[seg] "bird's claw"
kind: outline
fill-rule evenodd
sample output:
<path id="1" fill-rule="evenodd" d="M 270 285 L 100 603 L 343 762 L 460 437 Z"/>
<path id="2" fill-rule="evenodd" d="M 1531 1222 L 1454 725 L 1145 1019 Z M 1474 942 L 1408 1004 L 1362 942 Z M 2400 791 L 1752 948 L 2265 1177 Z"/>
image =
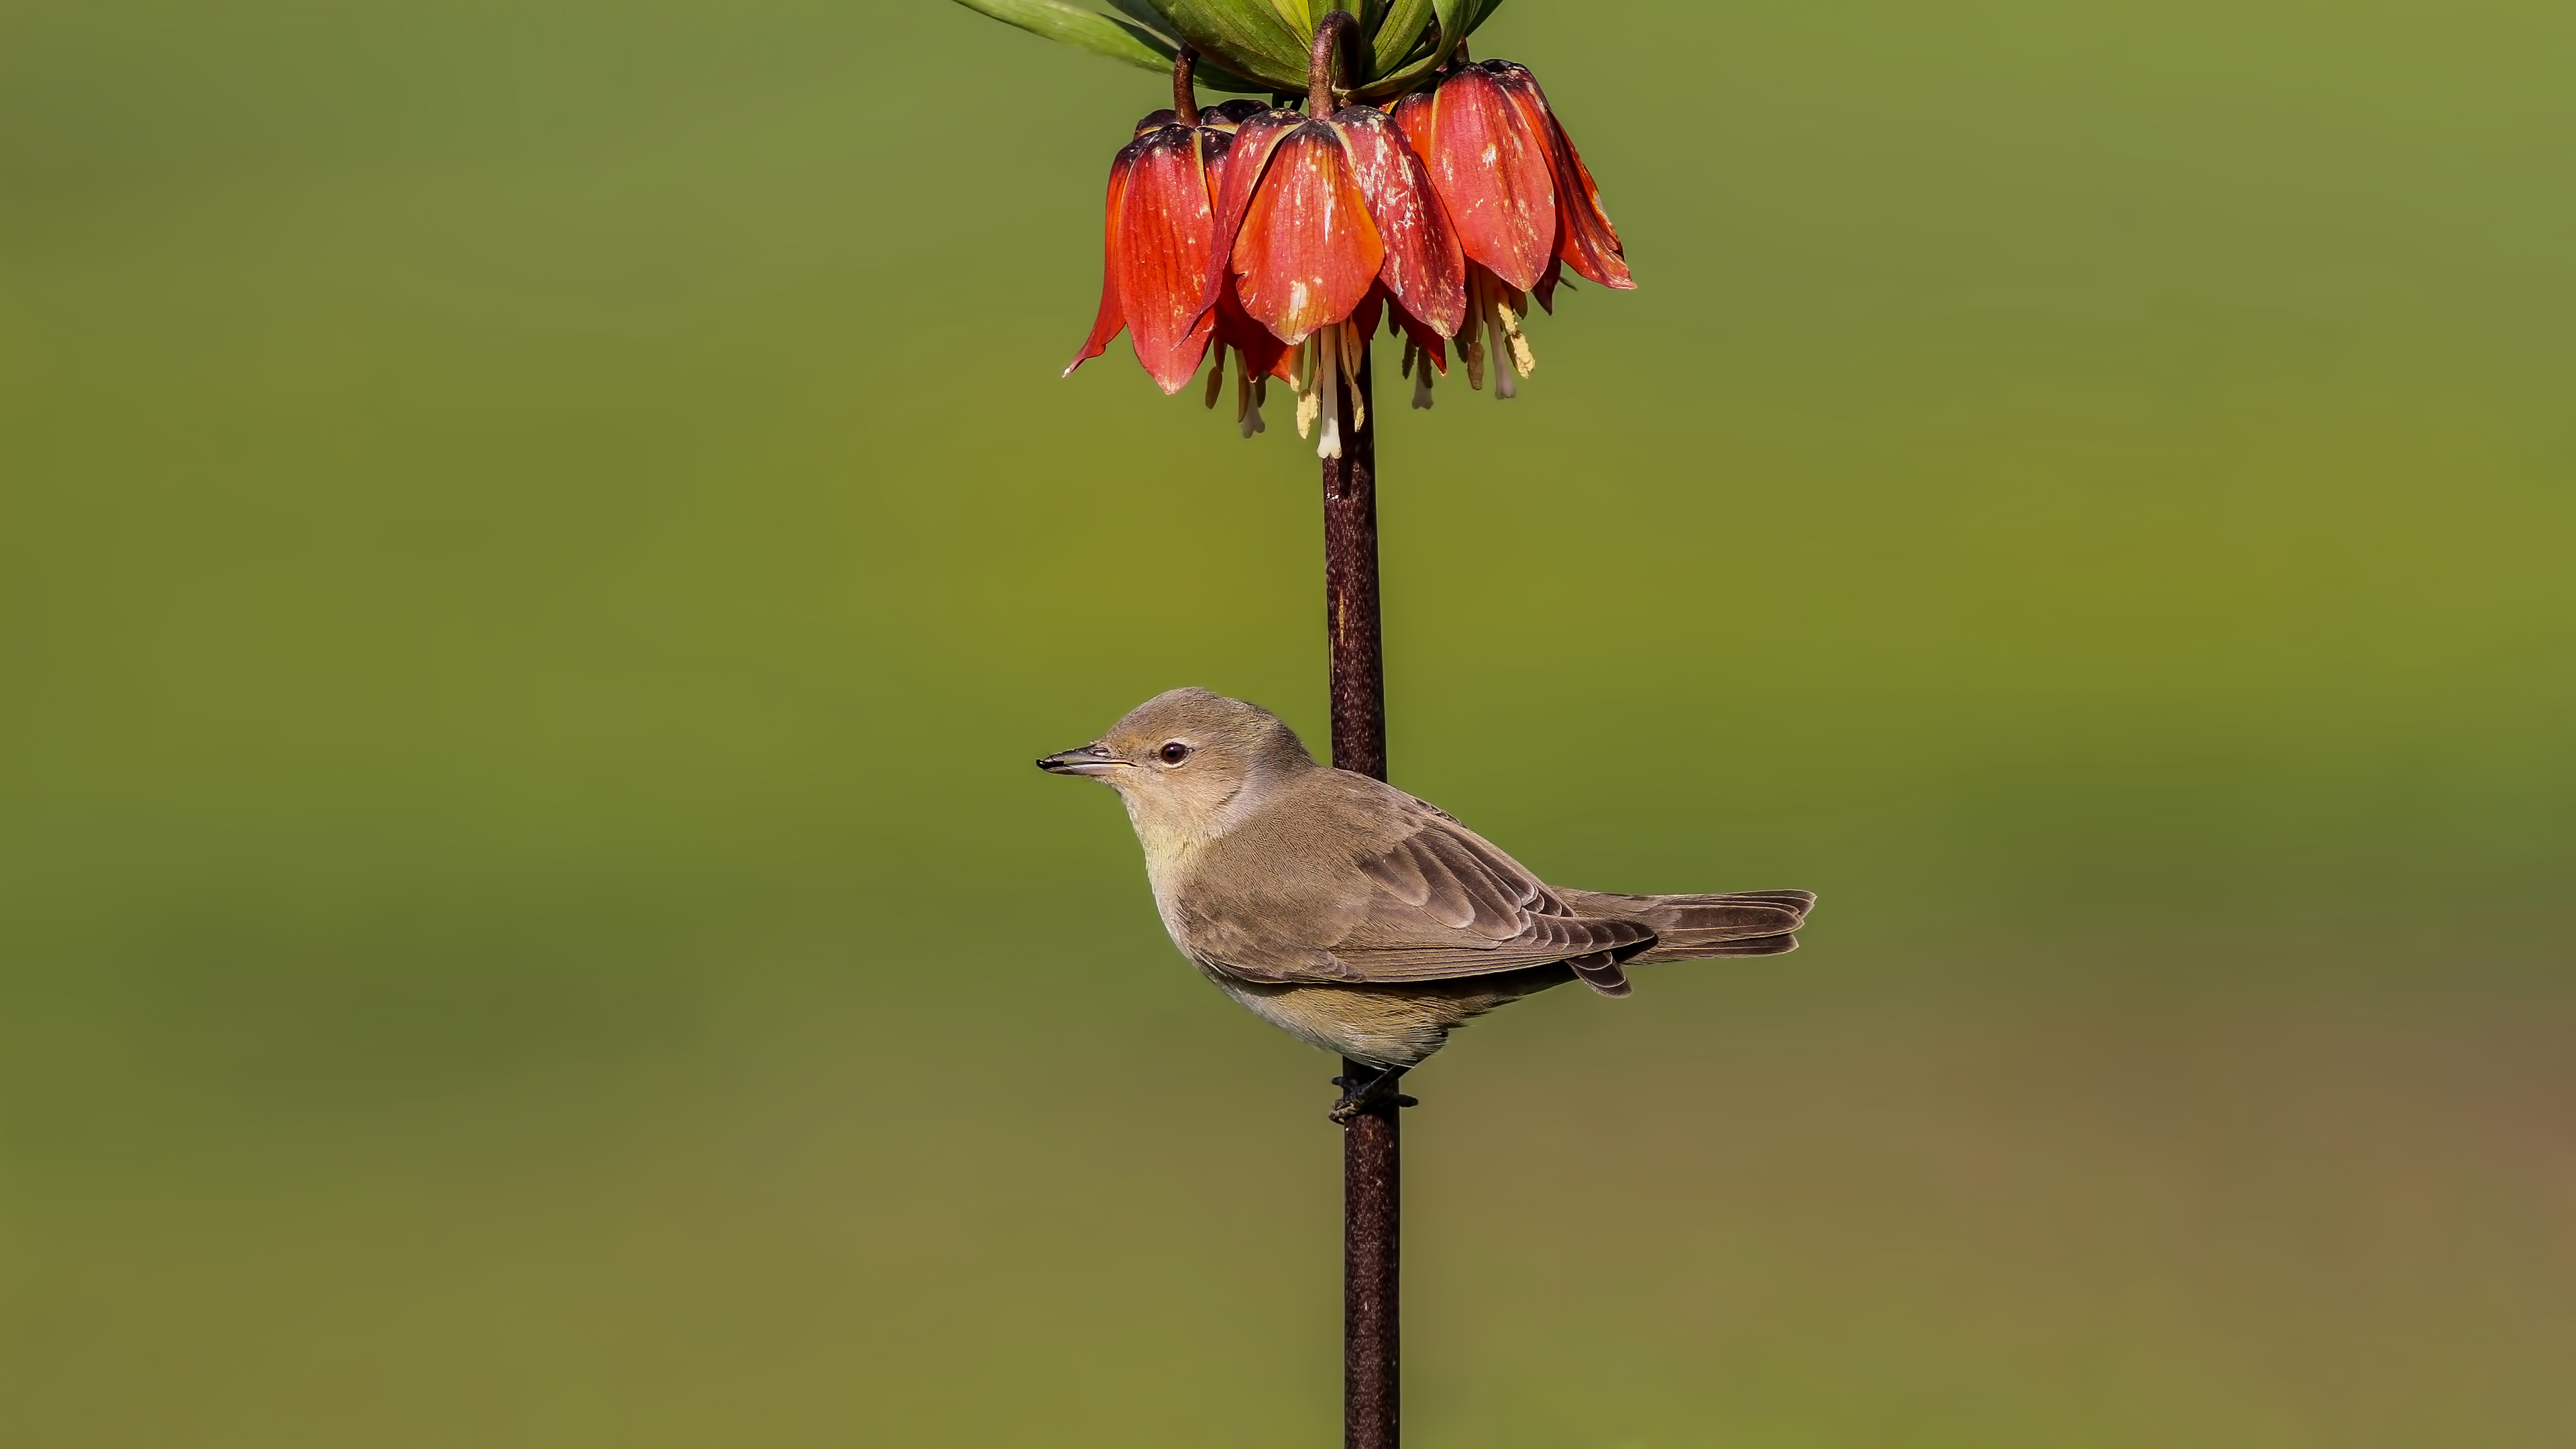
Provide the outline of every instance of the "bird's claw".
<path id="1" fill-rule="evenodd" d="M 1395 1089 L 1402 1072 L 1391 1070 L 1364 1081 L 1340 1075 L 1331 1079 L 1334 1085 L 1343 1088 L 1345 1094 L 1334 1105 L 1328 1114 L 1329 1120 L 1346 1128 L 1355 1118 L 1382 1107 L 1404 1108 L 1418 1106 L 1420 1100 Z"/>

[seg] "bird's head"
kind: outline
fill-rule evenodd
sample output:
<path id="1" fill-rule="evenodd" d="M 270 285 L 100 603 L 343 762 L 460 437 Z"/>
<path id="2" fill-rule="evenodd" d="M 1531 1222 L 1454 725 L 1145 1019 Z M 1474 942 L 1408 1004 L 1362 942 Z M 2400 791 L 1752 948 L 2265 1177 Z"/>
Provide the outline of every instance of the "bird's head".
<path id="1" fill-rule="evenodd" d="M 1157 696 L 1134 709 L 1097 742 L 1036 760 L 1038 767 L 1053 773 L 1091 776 L 1119 790 L 1143 835 L 1190 839 L 1222 834 L 1249 790 L 1272 778 L 1317 766 L 1295 733 L 1279 718 L 1259 706 L 1196 688 L 1181 688 Z"/>

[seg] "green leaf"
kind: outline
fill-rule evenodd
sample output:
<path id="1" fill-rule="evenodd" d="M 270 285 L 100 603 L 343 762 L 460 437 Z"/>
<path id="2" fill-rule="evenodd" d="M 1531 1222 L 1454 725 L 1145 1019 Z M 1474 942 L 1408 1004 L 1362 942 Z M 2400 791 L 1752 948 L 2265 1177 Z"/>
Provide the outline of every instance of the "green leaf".
<path id="1" fill-rule="evenodd" d="M 1193 48 L 1226 70 L 1278 92 L 1300 93 L 1305 89 L 1310 28 L 1301 35 L 1269 0 L 1156 0 L 1158 8 Z M 1301 0 L 1285 0 L 1303 10 Z"/>
<path id="2" fill-rule="evenodd" d="M 1444 64 L 1457 45 L 1472 29 L 1480 0 L 1435 0 L 1435 18 L 1440 30 L 1438 51 L 1439 59 Z"/>
<path id="3" fill-rule="evenodd" d="M 1406 59 L 1420 39 L 1433 14 L 1433 0 L 1392 0 L 1375 35 L 1367 78 L 1373 80 L 1394 70 Z"/>
<path id="4" fill-rule="evenodd" d="M 1043 37 L 1150 70 L 1169 72 L 1171 61 L 1169 50 L 1157 50 L 1141 27 L 1056 0 L 956 0 L 968 8 Z"/>
<path id="5" fill-rule="evenodd" d="M 1058 40 L 1169 76 L 1178 46 L 1168 33 L 1175 28 L 1142 0 L 1110 0 L 1137 20 L 1132 23 L 1050 0 L 958 0 L 967 7 L 1053 40 Z M 1252 80 L 1201 59 L 1193 76 L 1198 89 L 1228 94 L 1269 95 L 1278 89 L 1273 83 Z M 1143 19 L 1149 14 L 1155 18 L 1150 29 Z"/>
<path id="6" fill-rule="evenodd" d="M 1176 37 L 1175 27 L 1146 0 L 1108 0 L 1114 7 L 1140 26 L 1167 42 Z"/>
<path id="7" fill-rule="evenodd" d="M 1257 95 L 1266 97 L 1274 94 L 1276 88 L 1267 83 L 1248 80 L 1201 60 L 1194 72 L 1194 83 L 1197 88 L 1227 94 Z"/>
<path id="8" fill-rule="evenodd" d="M 1407 0 L 1394 0 L 1398 7 L 1378 38 L 1379 65 L 1370 80 L 1355 92 L 1356 98 L 1380 103 L 1415 90 L 1434 72 L 1447 64 L 1457 43 L 1474 24 L 1480 0 L 1427 0 L 1428 15 L 1417 18 Z M 1408 23 L 1415 31 L 1402 50 L 1395 50 L 1387 32 Z M 1500 0 L 1484 0 L 1487 9 Z"/>
<path id="9" fill-rule="evenodd" d="M 1445 50 L 1453 46 L 1463 33 L 1478 0 L 1434 0 L 1434 18 L 1439 27 L 1441 47 Z"/>
<path id="10" fill-rule="evenodd" d="M 1402 95 L 1419 88 L 1422 81 L 1442 64 L 1442 57 L 1436 55 L 1420 57 L 1352 92 L 1355 101 L 1382 102 Z"/>
<path id="11" fill-rule="evenodd" d="M 1504 0 L 1478 0 L 1473 16 L 1467 21 L 1460 38 L 1474 33 Z"/>

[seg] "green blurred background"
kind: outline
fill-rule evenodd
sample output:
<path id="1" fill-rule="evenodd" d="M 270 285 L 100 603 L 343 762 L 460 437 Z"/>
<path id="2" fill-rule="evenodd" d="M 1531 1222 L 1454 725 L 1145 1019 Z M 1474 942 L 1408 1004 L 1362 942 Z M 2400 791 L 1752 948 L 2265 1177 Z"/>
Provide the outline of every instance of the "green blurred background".
<path id="1" fill-rule="evenodd" d="M 1306 1446 L 1338 1432 L 1338 1173 L 1325 1061 L 1220 1000 L 1165 943 L 1112 798 L 1027 767 L 1181 682 L 1258 698 L 1321 737 L 1315 464 L 1284 423 L 1253 444 L 1112 355 L 1057 382 L 1093 310 L 1101 175 L 1158 83 L 932 1 L 34 4 L 0 10 L 0 813 L 0 1439 L 13 1446 Z M 1825 902 L 1798 956 L 1652 971 L 1624 1003 L 1558 993 L 1481 1023 L 1422 1075 L 1410 1133 L 1408 1410 L 1421 1447 L 2544 1445 L 2576 1443 L 2576 929 L 2565 909 L 2576 844 L 2575 10 L 2545 0 L 1516 4 L 1477 47 L 1535 64 L 1600 177 L 1643 284 L 1537 321 L 1538 374 L 1508 407 L 1453 386 L 1430 415 L 1386 408 L 1382 458 L 1395 774 L 1562 882 L 1624 891 L 1812 886 Z"/>

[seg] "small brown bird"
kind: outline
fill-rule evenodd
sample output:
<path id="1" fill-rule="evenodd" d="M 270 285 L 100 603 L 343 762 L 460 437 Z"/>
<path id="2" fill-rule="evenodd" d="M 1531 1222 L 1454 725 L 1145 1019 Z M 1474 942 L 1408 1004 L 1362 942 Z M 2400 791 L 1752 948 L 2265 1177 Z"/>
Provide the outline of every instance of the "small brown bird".
<path id="1" fill-rule="evenodd" d="M 1627 965 L 1788 952 L 1815 896 L 1802 890 L 1642 897 L 1551 887 L 1443 811 L 1370 777 L 1317 764 L 1287 724 L 1259 706 L 1186 687 L 1143 703 L 1097 742 L 1035 761 L 1042 770 L 1095 777 L 1119 791 L 1144 850 L 1154 897 L 1172 940 L 1209 980 L 1256 1014 L 1312 1045 L 1382 1070 L 1374 1082 L 1347 1082 L 1337 1121 L 1391 1094 L 1396 1078 L 1437 1051 L 1463 1021 L 1523 996 L 1579 978 L 1603 996 L 1628 995 Z"/>

